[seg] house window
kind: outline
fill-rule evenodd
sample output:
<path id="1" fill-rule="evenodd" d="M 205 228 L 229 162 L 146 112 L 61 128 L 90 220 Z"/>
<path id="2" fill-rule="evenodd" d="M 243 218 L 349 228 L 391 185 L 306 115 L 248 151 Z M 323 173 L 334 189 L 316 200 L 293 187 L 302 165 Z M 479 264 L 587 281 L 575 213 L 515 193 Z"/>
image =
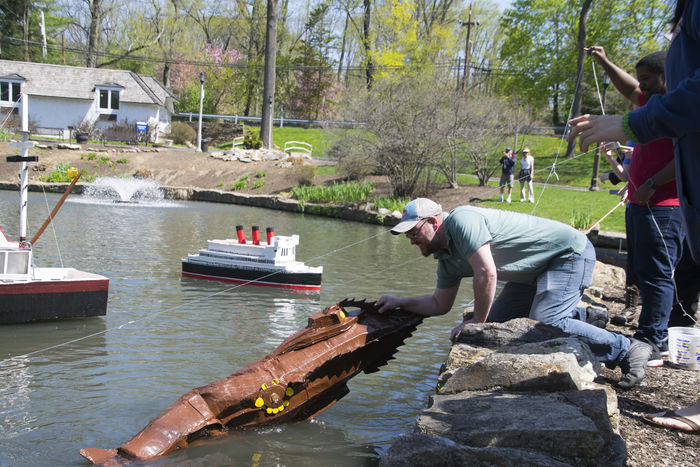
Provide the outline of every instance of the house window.
<path id="1" fill-rule="evenodd" d="M 119 109 L 119 90 L 114 90 L 100 89 L 99 92 L 99 106 L 100 110 L 115 110 Z"/>
<path id="2" fill-rule="evenodd" d="M 7 103 L 13 102 L 17 102 L 20 98 L 21 83 L 17 82 L 7 81 L 0 81 L 0 101 Z"/>

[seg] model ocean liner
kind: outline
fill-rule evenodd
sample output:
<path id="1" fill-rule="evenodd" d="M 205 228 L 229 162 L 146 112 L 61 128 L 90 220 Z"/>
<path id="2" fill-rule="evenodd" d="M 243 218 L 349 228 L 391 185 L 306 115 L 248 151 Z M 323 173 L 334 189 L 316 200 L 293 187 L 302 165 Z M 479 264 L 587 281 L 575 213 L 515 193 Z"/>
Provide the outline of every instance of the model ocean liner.
<path id="1" fill-rule="evenodd" d="M 267 227 L 267 242 L 260 242 L 259 227 L 252 226 L 252 240 L 249 244 L 244 237 L 243 226 L 236 226 L 237 239 L 209 240 L 207 248 L 199 250 L 198 254 L 190 254 L 182 260 L 182 272 L 183 276 L 264 286 L 306 290 L 320 290 L 323 267 L 309 267 L 295 259 L 296 247 L 299 243 L 299 235 L 285 236 L 275 235 L 273 228 Z"/>

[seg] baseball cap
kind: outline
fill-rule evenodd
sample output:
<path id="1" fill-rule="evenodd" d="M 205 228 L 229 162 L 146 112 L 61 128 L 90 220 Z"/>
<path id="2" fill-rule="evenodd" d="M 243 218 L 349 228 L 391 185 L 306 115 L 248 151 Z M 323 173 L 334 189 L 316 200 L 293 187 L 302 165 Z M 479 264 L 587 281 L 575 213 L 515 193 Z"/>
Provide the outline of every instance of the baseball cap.
<path id="1" fill-rule="evenodd" d="M 522 152 L 525 153 L 530 153 L 530 152 L 529 148 L 524 148 Z"/>
<path id="2" fill-rule="evenodd" d="M 431 200 L 426 198 L 416 198 L 410 202 L 404 207 L 401 222 L 391 229 L 391 234 L 398 235 L 407 232 L 417 225 L 421 220 L 432 216 L 439 216 L 442 212 L 442 207 L 438 204 Z"/>
<path id="3" fill-rule="evenodd" d="M 508 146 L 505 150 L 505 152 L 510 152 L 512 149 L 509 147 Z"/>

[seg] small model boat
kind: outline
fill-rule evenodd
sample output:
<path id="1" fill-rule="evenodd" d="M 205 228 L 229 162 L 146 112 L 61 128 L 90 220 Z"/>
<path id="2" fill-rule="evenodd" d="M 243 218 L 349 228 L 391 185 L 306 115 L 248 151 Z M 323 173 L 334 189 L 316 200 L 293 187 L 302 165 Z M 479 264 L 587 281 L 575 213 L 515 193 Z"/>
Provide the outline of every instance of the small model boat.
<path id="1" fill-rule="evenodd" d="M 0 324 L 8 324 L 51 319 L 99 316 L 106 315 L 109 279 L 103 276 L 82 271 L 72 268 L 43 268 L 35 267 L 33 262 L 32 247 L 48 224 L 53 218 L 80 176 L 76 171 L 74 179 L 53 211 L 42 227 L 29 242 L 26 238 L 27 210 L 28 161 L 38 161 L 38 156 L 28 156 L 28 149 L 35 144 L 28 140 L 26 116 L 26 95 L 23 93 L 23 138 L 21 142 L 11 143 L 11 147 L 22 148 L 22 155 L 8 156 L 7 162 L 21 162 L 20 181 L 19 241 L 11 243 L 0 229 Z"/>
<path id="2" fill-rule="evenodd" d="M 242 283 L 254 285 L 305 290 L 320 290 L 323 267 L 310 267 L 295 259 L 296 247 L 299 243 L 299 235 L 285 236 L 275 235 L 273 228 L 267 227 L 267 242 L 261 242 L 257 225 L 252 227 L 252 242 L 246 242 L 243 226 L 238 225 L 237 230 L 237 239 L 208 240 L 208 248 L 199 250 L 198 254 L 191 254 L 182 259 L 182 275 L 195 278 Z"/>
<path id="3" fill-rule="evenodd" d="M 314 417 L 335 403 L 349 392 L 347 381 L 362 371 L 368 373 L 375 372 L 392 358 L 397 349 L 422 321 L 422 316 L 399 310 L 378 315 L 376 303 L 346 299 L 309 317 L 307 327 L 290 336 L 268 355 L 225 378 L 210 384 L 196 388 L 182 396 L 153 420 L 131 440 L 114 449 L 85 448 L 79 451 L 81 455 L 95 464 L 117 465 L 132 460 L 148 460 L 187 446 L 200 439 L 223 434 L 230 430 L 301 421 Z M 349 310 L 355 306 L 360 310 Z"/>

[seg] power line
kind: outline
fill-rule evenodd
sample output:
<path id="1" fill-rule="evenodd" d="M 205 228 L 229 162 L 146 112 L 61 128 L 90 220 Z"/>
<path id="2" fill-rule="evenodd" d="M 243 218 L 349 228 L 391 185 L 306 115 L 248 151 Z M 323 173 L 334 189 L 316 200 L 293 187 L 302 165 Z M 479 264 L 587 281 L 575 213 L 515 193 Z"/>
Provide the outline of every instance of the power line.
<path id="1" fill-rule="evenodd" d="M 175 59 L 171 60 L 127 53 L 116 53 L 101 51 L 89 52 L 83 49 L 74 47 L 66 47 L 56 44 L 47 44 L 47 48 L 83 55 L 91 54 L 98 57 L 113 60 L 125 59 L 148 63 L 187 65 L 209 68 L 230 68 L 248 70 L 263 70 L 265 65 L 246 63 L 227 63 L 221 64 L 208 61 Z M 277 65 L 276 70 L 303 71 L 324 71 L 335 74 L 335 63 L 326 65 Z M 470 70 L 494 76 L 516 76 L 526 74 L 503 69 L 496 69 L 470 65 Z M 0 37 L 0 44 L 4 45 L 8 44 L 18 46 L 24 44 L 40 47 L 44 45 L 40 42 L 12 37 Z M 412 68 L 411 64 L 402 64 L 398 65 L 375 65 L 375 71 L 397 71 Z M 432 66 L 436 69 L 459 69 L 459 60 L 449 60 L 444 62 L 437 62 Z M 365 66 L 355 65 L 342 68 L 349 72 L 360 71 L 364 72 Z"/>

